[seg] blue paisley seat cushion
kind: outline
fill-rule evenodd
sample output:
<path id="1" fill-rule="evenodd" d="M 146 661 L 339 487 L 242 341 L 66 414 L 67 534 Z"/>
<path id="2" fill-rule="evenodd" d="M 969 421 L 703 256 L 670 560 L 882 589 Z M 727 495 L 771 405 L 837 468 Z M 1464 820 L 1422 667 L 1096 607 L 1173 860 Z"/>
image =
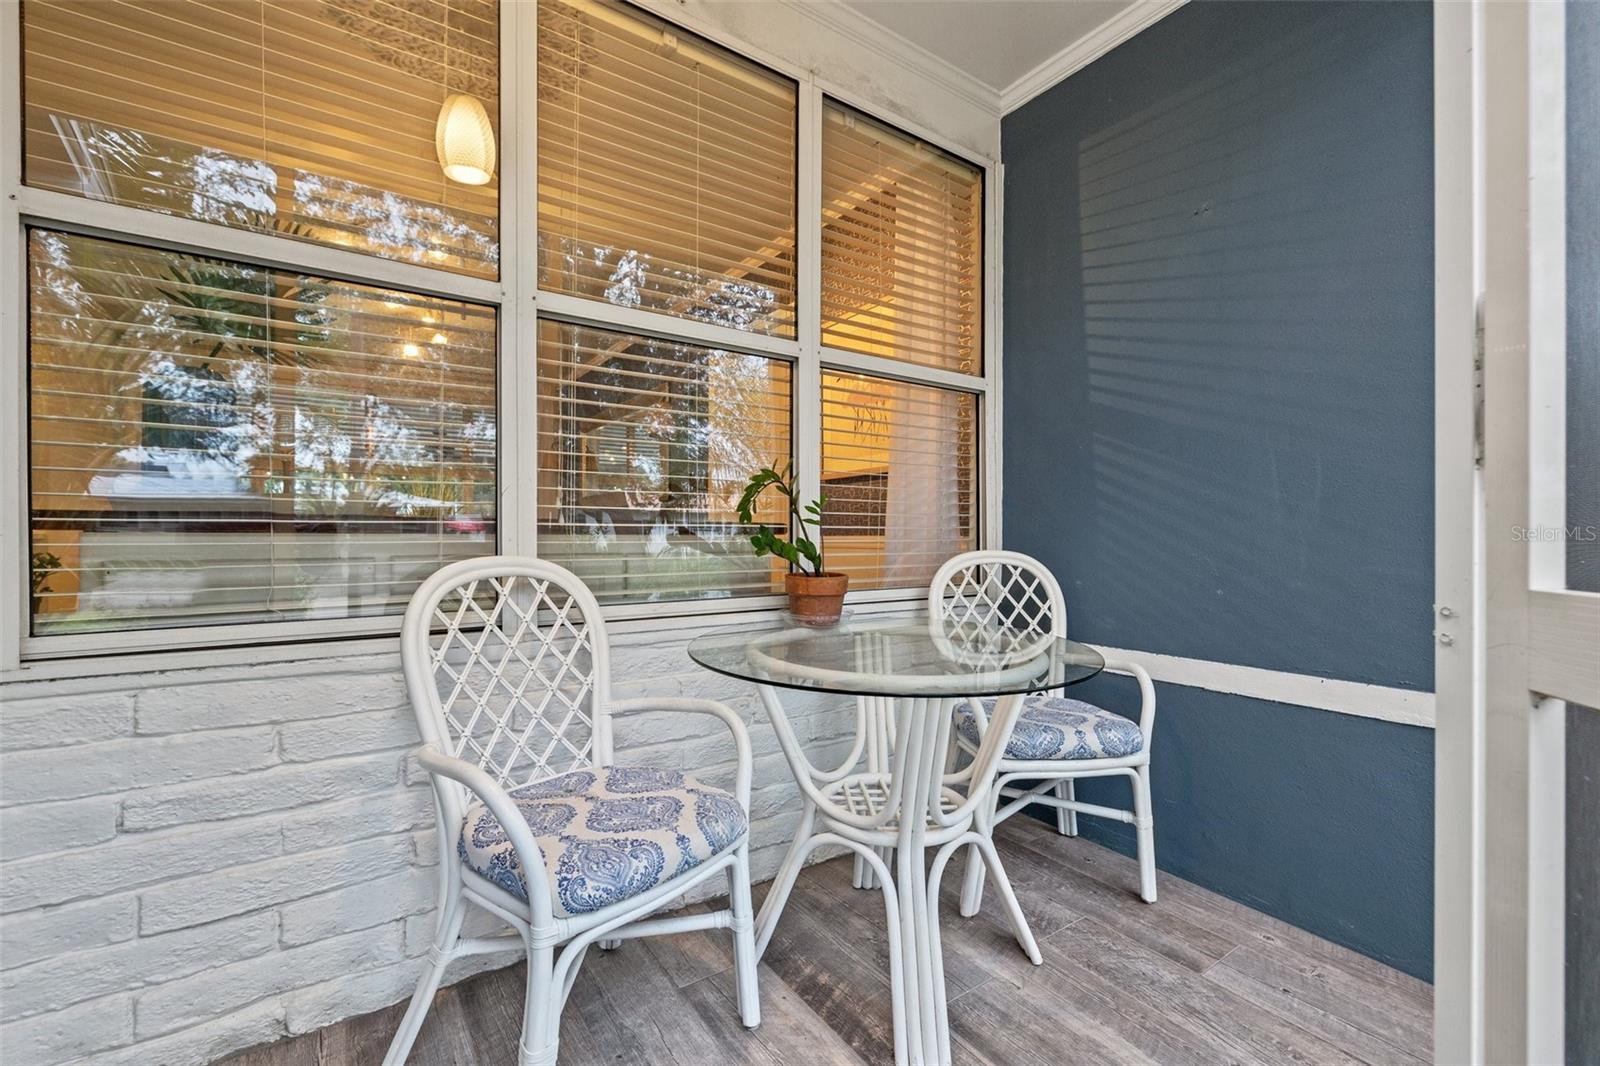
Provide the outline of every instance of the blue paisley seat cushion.
<path id="1" fill-rule="evenodd" d="M 1004 756 L 1010 760 L 1080 760 L 1131 756 L 1143 750 L 1143 738 L 1137 722 L 1080 700 L 1042 694 L 1026 696 Z M 975 748 L 979 742 L 979 728 L 969 702 L 964 701 L 957 706 L 955 727 L 960 737 Z M 996 700 L 984 699 L 983 705 L 986 718 L 993 713 Z"/>
<path id="2" fill-rule="evenodd" d="M 638 895 L 683 874 L 734 846 L 748 831 L 747 816 L 733 795 L 670 769 L 616 766 L 578 770 L 509 791 L 541 850 L 557 918 L 585 914 Z M 469 868 L 521 900 L 528 899 L 523 869 L 499 819 L 480 801 L 469 806 L 458 841 L 457 855 Z"/>

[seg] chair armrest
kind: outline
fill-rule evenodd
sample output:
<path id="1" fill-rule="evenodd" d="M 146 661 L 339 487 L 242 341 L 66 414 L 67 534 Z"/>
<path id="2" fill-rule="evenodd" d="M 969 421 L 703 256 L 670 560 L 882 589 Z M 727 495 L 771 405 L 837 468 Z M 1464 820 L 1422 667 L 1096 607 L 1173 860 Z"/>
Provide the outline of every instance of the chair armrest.
<path id="1" fill-rule="evenodd" d="M 720 719 L 733 735 L 737 758 L 736 797 L 742 807 L 749 812 L 752 771 L 751 745 L 747 728 L 737 714 L 724 704 L 712 700 L 681 697 L 640 697 L 610 702 L 608 709 L 612 715 L 655 711 L 662 712 L 707 714 Z"/>
<path id="2" fill-rule="evenodd" d="M 1140 730 L 1144 738 L 1146 751 L 1148 751 L 1154 720 L 1156 699 L 1152 680 L 1145 668 L 1131 661 L 1107 658 L 1104 665 L 1104 673 L 1133 677 L 1139 686 L 1141 697 L 1141 709 L 1139 721 Z"/>
<path id="3" fill-rule="evenodd" d="M 524 874 L 523 879 L 536 924 L 548 925 L 552 919 L 552 909 L 547 882 L 543 874 L 545 858 L 515 802 L 491 775 L 476 765 L 442 751 L 433 744 L 425 744 L 414 750 L 418 761 L 431 774 L 451 780 L 463 786 L 485 804 L 499 822 L 513 846 Z"/>

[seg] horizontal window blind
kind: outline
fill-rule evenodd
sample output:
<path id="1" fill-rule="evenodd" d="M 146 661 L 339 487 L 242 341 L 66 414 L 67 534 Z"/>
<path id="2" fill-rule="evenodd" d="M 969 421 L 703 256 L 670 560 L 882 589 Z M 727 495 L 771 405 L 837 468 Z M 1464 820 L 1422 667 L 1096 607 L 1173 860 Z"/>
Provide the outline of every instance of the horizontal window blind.
<path id="1" fill-rule="evenodd" d="M 227 225 L 254 229 L 486 277 L 497 275 L 497 184 L 464 185 L 445 178 L 435 145 L 436 123 L 447 94 L 468 94 L 482 103 L 492 124 L 498 116 L 498 5 L 492 0 L 344 0 L 331 4 L 291 0 L 238 0 L 225 4 L 180 0 L 30 0 L 22 6 L 26 181 L 30 185 Z"/>
<path id="2" fill-rule="evenodd" d="M 539 554 L 575 571 L 604 602 L 726 597 L 781 592 L 781 571 L 770 558 L 756 558 L 735 510 L 744 485 L 755 469 L 790 458 L 791 367 L 781 360 L 553 321 L 540 323 L 538 363 Z M 786 523 L 783 505 L 774 495 L 756 518 L 775 526 Z"/>
<path id="3" fill-rule="evenodd" d="M 36 228 L 28 237 L 33 631 L 35 635 L 184 625 L 396 614 L 420 580 L 446 561 L 494 551 L 496 512 L 495 314 L 492 308 Z"/>
<path id="4" fill-rule="evenodd" d="M 771 335 L 795 334 L 797 90 L 795 83 L 628 6 L 606 0 L 539 0 L 538 101 L 539 285 L 546 289 Z"/>
<path id="5" fill-rule="evenodd" d="M 852 589 L 901 588 L 928 584 L 938 566 L 951 556 L 976 546 L 976 397 L 971 394 L 859 375 L 824 371 L 822 378 L 822 489 L 827 499 L 822 522 L 827 569 L 850 574 Z"/>
<path id="6" fill-rule="evenodd" d="M 980 169 L 830 100 L 825 103 L 822 134 L 822 325 L 824 345 L 964 373 L 981 374 L 983 177 Z"/>

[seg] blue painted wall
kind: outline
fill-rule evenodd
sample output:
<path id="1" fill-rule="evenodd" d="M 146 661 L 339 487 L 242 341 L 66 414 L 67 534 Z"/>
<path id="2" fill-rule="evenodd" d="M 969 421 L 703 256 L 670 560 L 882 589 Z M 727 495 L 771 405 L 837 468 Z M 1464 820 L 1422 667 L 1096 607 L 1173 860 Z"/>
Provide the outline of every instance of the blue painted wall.
<path id="1" fill-rule="evenodd" d="M 1001 151 L 1005 169 L 1005 543 L 1046 560 L 1067 589 L 1073 636 L 1116 646 L 1422 690 L 1432 688 L 1432 190 L 1431 13 L 1427 4 L 1277 4 L 1193 2 L 1005 118 Z M 1432 734 L 1427 730 L 1161 685 L 1155 747 L 1158 849 L 1161 866 L 1423 977 L 1430 976 L 1432 911 Z M 1084 691 L 1132 713 L 1135 695 L 1107 680 Z M 1118 847 L 1132 844 L 1117 828 L 1086 821 L 1087 831 Z"/>

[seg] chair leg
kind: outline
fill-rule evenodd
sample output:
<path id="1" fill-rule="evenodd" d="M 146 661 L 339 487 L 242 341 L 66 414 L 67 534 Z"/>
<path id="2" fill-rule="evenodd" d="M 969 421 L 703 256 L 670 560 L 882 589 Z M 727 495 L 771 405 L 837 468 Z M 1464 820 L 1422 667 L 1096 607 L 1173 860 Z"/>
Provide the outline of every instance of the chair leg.
<path id="1" fill-rule="evenodd" d="M 399 1027 L 394 1036 L 383 1061 L 385 1066 L 402 1066 L 406 1059 L 426 1017 L 450 959 L 450 953 L 458 939 L 465 914 L 465 906 L 458 892 L 447 890 L 441 903 L 434 941 L 429 951 L 428 960 Z"/>
<path id="2" fill-rule="evenodd" d="M 806 857 L 814 846 L 811 841 L 816 808 L 806 801 L 795 836 L 779 870 L 773 880 L 757 916 L 756 957 L 758 961 L 764 954 L 780 916 Z"/>
<path id="3" fill-rule="evenodd" d="M 734 944 L 737 995 L 742 1023 L 749 1028 L 755 1028 L 761 1023 L 754 927 L 754 911 L 752 902 L 748 858 L 748 841 L 740 845 L 734 862 L 727 872 Z"/>
<path id="4" fill-rule="evenodd" d="M 859 890 L 867 890 L 875 887 L 872 870 L 861 855 L 857 854 L 854 858 L 853 871 L 853 887 Z"/>
<path id="5" fill-rule="evenodd" d="M 555 948 L 548 946 L 534 949 L 530 944 L 528 952 L 528 966 L 523 1028 L 518 1049 L 518 1066 L 556 1066 L 559 1041 L 559 1009 L 554 981 Z"/>
<path id="6" fill-rule="evenodd" d="M 1148 765 L 1139 767 L 1133 781 L 1136 835 L 1140 870 L 1140 895 L 1145 902 L 1153 903 L 1157 900 L 1155 849 L 1153 826 L 1153 809 Z"/>
<path id="7" fill-rule="evenodd" d="M 1078 835 L 1077 812 L 1057 807 L 1056 814 L 1058 833 L 1065 836 L 1074 837 Z M 1075 799 L 1075 784 L 1073 778 L 1058 780 L 1053 791 L 1056 798 L 1069 802 Z"/>

